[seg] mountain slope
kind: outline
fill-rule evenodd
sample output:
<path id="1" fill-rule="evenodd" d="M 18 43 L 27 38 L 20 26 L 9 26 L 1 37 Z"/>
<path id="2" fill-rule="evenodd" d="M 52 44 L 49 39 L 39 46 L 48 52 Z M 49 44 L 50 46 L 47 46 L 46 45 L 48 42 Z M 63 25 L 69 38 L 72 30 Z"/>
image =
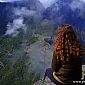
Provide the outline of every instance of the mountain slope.
<path id="1" fill-rule="evenodd" d="M 81 11 L 79 7 L 74 6 L 76 7 L 75 10 L 72 10 L 72 7 L 70 7 L 75 5 L 72 4 L 74 4 L 73 0 L 67 0 L 69 1 L 63 0 L 57 0 L 56 3 L 55 3 L 45 10 L 43 14 L 44 18 L 46 18 L 50 20 L 53 20 L 56 24 L 60 25 L 65 24 L 65 23 L 70 24 L 81 29 L 82 27 L 82 30 L 85 30 L 84 28 L 85 24 L 85 19 L 82 15 L 81 17 L 80 14 Z M 82 1 L 77 2 L 80 3 L 83 5 L 84 4 Z M 85 6 L 81 6 L 83 7 Z"/>
<path id="2" fill-rule="evenodd" d="M 44 8 L 42 4 L 37 0 L 26 0 L 24 1 L 7 2 L 2 2 L 4 3 L 0 2 L 0 35 L 2 35 L 6 33 L 4 32 L 8 29 L 6 28 L 8 23 L 11 22 L 12 23 L 14 19 L 21 17 L 23 17 L 24 20 L 24 16 L 26 18 L 30 16 L 33 16 L 38 18 L 39 17 L 40 18 L 42 11 L 43 13 Z M 34 12 L 34 16 L 33 14 Z"/>

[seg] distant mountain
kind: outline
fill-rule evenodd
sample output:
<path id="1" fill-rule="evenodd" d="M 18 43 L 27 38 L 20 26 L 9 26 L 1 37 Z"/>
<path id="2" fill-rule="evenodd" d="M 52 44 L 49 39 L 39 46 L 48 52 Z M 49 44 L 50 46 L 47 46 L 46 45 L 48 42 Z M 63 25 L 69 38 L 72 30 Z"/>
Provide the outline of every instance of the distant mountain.
<path id="1" fill-rule="evenodd" d="M 84 38 L 85 34 L 84 36 L 85 32 L 85 18 L 83 14 L 84 14 L 84 8 L 85 4 L 84 6 L 85 3 L 83 1 L 79 0 L 80 1 L 74 0 L 56 0 L 56 3 L 55 3 L 49 7 L 44 11 L 42 15 L 43 15 L 43 19 L 47 19 L 50 20 L 54 22 L 56 26 L 61 26 L 63 24 L 72 24 L 70 25 L 74 26 L 74 28 L 77 32 L 79 34 L 77 34 L 84 45 L 84 49 L 85 47 L 85 36 Z"/>
<path id="2" fill-rule="evenodd" d="M 17 19 L 18 17 L 22 17 L 18 19 L 22 19 L 23 18 L 22 22 L 23 20 L 24 22 L 22 23 L 26 22 L 25 24 L 29 23 L 28 22 L 28 21 L 32 21 L 30 23 L 34 21 L 36 22 L 34 23 L 37 23 L 39 19 L 42 23 L 43 20 L 47 19 L 47 20 L 52 22 L 56 24 L 55 25 L 56 27 L 63 24 L 70 24 L 74 26 L 74 27 L 78 29 L 79 32 L 77 33 L 80 33 L 80 31 L 85 32 L 85 20 L 84 16 L 80 16 L 81 12 L 82 6 L 84 7 L 84 3 L 83 2 L 79 0 L 79 2 L 76 1 L 78 0 L 73 1 L 75 0 L 56 0 L 56 2 L 49 7 L 45 9 L 42 4 L 39 0 L 28 0 L 24 1 L 18 1 L 7 3 L 9 2 L 1 3 L 0 4 L 0 35 L 5 34 L 5 33 L 7 29 L 7 25 L 9 22 L 12 23 L 14 21 L 14 22 L 18 20 L 14 20 Z M 80 4 L 81 7 L 80 8 L 77 4 L 77 8 L 75 5 L 76 3 Z M 73 9 L 71 8 L 75 8 L 75 10 Z M 31 20 L 28 19 L 32 18 L 31 19 Z M 79 34 L 78 34 L 79 36 L 81 35 Z M 83 32 L 83 34 L 82 37 L 84 34 Z M 85 40 L 83 40 L 84 41 L 85 43 Z M 85 39 L 84 37 L 83 39 Z M 75 7 L 72 7 L 73 6 Z M 36 20 L 33 20 L 34 19 Z M 36 27 L 36 24 L 35 25 Z"/>
<path id="3" fill-rule="evenodd" d="M 76 27 L 81 29 L 81 27 L 83 31 L 84 30 L 85 32 L 85 27 L 84 29 L 85 25 L 85 18 L 81 16 L 79 16 L 81 10 L 77 8 L 75 8 L 74 12 L 71 7 L 71 4 L 75 4 L 76 2 L 74 3 L 73 1 L 75 0 L 57 0 L 56 3 L 55 3 L 45 10 L 43 14 L 44 18 L 51 20 L 55 22 L 55 24 L 61 25 L 66 23 L 69 24 L 70 24 Z M 81 2 L 77 2 L 79 3 L 80 3 L 81 5 L 85 3 Z"/>
<path id="4" fill-rule="evenodd" d="M 15 15 L 14 13 L 15 9 L 18 13 L 19 14 L 19 12 L 22 13 L 20 12 L 24 12 L 25 15 L 25 12 L 29 13 L 31 9 L 31 11 L 30 16 L 32 12 L 36 12 L 35 16 L 36 15 L 38 15 L 34 17 L 39 17 L 42 12 L 44 11 L 44 7 L 43 6 L 40 2 L 41 1 L 35 0 L 25 0 L 27 1 L 22 1 L 8 2 L 2 2 L 4 3 L 0 2 L 0 35 L 3 35 L 7 29 L 6 27 L 8 23 L 8 22 L 12 22 L 13 20 L 14 19 L 22 15 L 18 15 L 19 16 Z M 26 16 L 24 15 L 23 15 L 24 17 Z M 28 17 L 27 15 L 26 17 Z"/>

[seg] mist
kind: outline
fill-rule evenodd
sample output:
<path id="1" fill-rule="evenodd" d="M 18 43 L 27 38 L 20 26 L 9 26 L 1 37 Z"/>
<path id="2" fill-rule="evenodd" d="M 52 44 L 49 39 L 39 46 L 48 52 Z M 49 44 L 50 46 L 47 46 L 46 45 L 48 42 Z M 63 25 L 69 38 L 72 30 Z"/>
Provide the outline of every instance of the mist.
<path id="1" fill-rule="evenodd" d="M 15 18 L 14 18 L 12 22 L 8 22 L 7 26 L 7 30 L 5 34 L 6 35 L 10 35 L 15 36 L 20 32 L 16 30 L 20 29 L 24 29 L 23 30 L 25 33 L 27 28 L 26 24 L 24 24 L 24 17 L 35 16 L 36 11 L 30 10 L 25 7 L 21 7 L 19 8 L 17 7 L 13 9 L 13 13 Z"/>

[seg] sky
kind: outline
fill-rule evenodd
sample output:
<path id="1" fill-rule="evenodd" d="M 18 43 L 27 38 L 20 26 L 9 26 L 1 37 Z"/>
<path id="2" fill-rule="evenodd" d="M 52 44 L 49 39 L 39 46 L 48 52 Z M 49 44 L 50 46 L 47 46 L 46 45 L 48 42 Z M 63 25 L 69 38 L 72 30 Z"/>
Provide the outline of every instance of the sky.
<path id="1" fill-rule="evenodd" d="M 85 2 L 85 0 L 79 0 L 84 2 Z"/>
<path id="2" fill-rule="evenodd" d="M 0 2 L 8 2 L 17 1 L 21 1 L 19 0 L 0 0 Z"/>

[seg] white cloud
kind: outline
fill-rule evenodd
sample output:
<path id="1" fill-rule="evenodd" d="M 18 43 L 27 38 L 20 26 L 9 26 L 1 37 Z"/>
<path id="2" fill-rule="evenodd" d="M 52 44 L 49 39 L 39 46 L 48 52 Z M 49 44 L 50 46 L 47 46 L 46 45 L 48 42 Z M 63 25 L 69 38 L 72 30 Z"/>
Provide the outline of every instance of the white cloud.
<path id="1" fill-rule="evenodd" d="M 21 7 L 23 8 L 14 8 L 14 14 L 20 16 L 33 16 L 36 12 L 37 11 L 29 10 L 25 7 Z"/>
<path id="2" fill-rule="evenodd" d="M 8 23 L 7 27 L 7 31 L 6 31 L 5 35 L 13 35 L 13 36 L 18 34 L 19 32 L 16 30 L 20 29 L 24 29 L 22 30 L 26 31 L 26 26 L 27 25 L 23 24 L 23 20 L 24 21 L 22 17 L 20 17 L 18 18 L 13 20 L 13 23 Z"/>
<path id="3" fill-rule="evenodd" d="M 24 16 L 31 16 L 35 15 L 36 11 L 30 10 L 29 11 L 26 7 L 22 7 L 20 8 L 14 8 L 13 11 L 15 17 L 18 16 L 18 18 L 14 19 L 12 23 L 8 23 L 7 27 L 7 31 L 6 31 L 5 35 L 11 35 L 15 36 L 20 32 L 18 31 L 16 30 L 18 29 L 23 29 L 25 33 L 27 28 L 25 24 L 23 24 L 24 22 Z"/>
<path id="4" fill-rule="evenodd" d="M 85 16 L 85 0 L 74 0 L 70 5 L 70 6 L 73 11 L 76 11 L 78 8 L 79 12 L 79 17 L 80 15 L 83 19 Z"/>
<path id="5" fill-rule="evenodd" d="M 84 2 L 85 2 L 85 0 L 79 0 Z"/>
<path id="6" fill-rule="evenodd" d="M 78 9 L 76 8 L 81 9 L 83 8 L 83 3 L 79 1 L 75 0 L 70 4 L 70 5 L 72 9 L 73 10 Z"/>

